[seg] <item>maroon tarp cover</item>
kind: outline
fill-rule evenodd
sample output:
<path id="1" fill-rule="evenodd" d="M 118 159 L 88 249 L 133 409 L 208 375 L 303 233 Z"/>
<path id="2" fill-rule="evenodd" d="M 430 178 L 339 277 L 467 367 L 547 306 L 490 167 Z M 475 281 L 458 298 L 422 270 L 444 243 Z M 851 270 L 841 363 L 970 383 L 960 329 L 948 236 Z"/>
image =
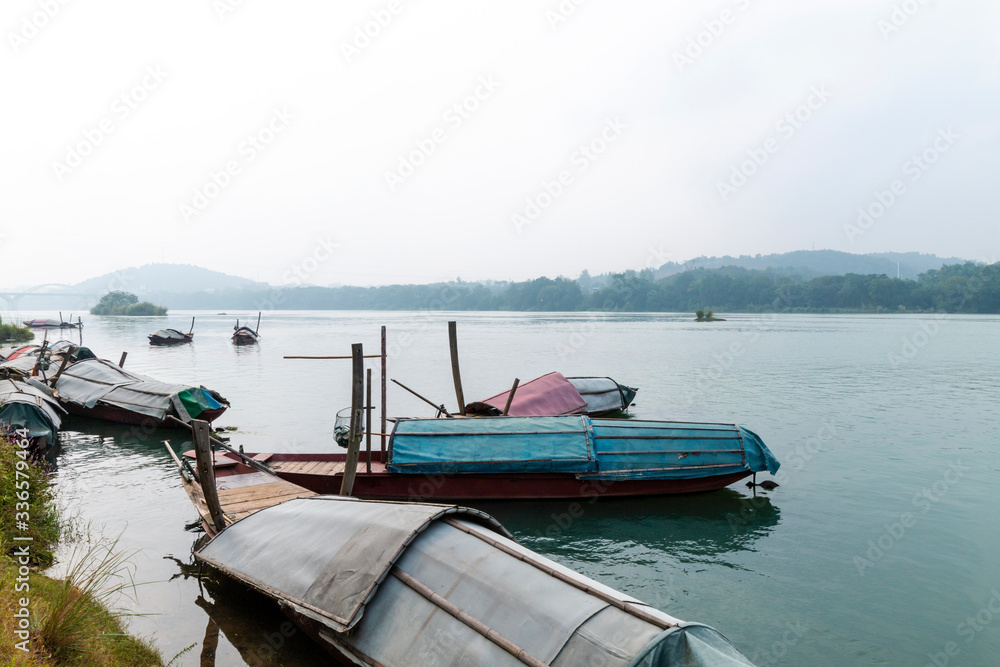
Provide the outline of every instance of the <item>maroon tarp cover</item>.
<path id="1" fill-rule="evenodd" d="M 576 388 L 560 372 L 553 372 L 518 386 L 508 414 L 512 416 L 554 416 L 574 414 L 583 414 L 586 408 L 586 403 Z M 502 410 L 505 406 L 509 394 L 509 390 L 482 401 Z"/>

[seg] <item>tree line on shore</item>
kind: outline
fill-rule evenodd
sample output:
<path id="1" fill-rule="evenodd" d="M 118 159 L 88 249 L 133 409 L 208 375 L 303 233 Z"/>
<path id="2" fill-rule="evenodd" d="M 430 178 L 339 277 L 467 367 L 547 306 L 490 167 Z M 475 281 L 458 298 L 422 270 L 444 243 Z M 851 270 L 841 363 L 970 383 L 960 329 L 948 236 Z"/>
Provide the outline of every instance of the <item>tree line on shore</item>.
<path id="1" fill-rule="evenodd" d="M 926 311 L 960 313 L 1000 313 L 1000 263 L 989 265 L 967 262 L 921 273 L 917 280 L 891 278 L 886 275 L 834 275 L 802 280 L 785 271 L 756 270 L 733 267 L 692 270 L 657 279 L 649 269 L 591 277 L 586 272 L 578 279 L 544 277 L 522 282 L 469 283 L 460 281 L 422 285 L 396 285 L 373 287 L 326 287 L 306 286 L 260 290 L 222 290 L 214 292 L 170 295 L 171 307 L 197 309 L 234 308 L 260 309 L 401 310 L 423 309 L 504 311 L 694 312 L 697 308 L 712 307 L 717 312 L 881 312 Z"/>

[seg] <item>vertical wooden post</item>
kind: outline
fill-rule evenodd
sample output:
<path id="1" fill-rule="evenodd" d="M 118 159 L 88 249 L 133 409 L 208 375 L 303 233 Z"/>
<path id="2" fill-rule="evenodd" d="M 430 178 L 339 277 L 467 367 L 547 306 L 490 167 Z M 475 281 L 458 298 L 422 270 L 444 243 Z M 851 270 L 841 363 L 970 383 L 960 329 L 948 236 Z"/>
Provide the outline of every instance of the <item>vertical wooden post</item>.
<path id="1" fill-rule="evenodd" d="M 387 389 L 387 344 L 386 328 L 383 324 L 381 328 L 381 399 L 380 403 L 381 417 L 380 431 L 381 435 L 381 452 L 383 465 L 386 461 L 386 447 L 387 409 L 386 405 Z"/>
<path id="2" fill-rule="evenodd" d="M 363 351 L 362 344 L 352 344 L 353 369 L 352 390 L 351 423 L 348 450 L 340 495 L 351 495 L 353 488 L 359 456 L 362 426 L 361 414 L 363 409 L 364 385 Z"/>
<path id="3" fill-rule="evenodd" d="M 215 530 L 220 533 L 226 526 L 224 516 L 218 496 L 214 471 L 214 463 L 210 440 L 210 427 L 207 421 L 199 420 L 192 420 L 191 424 L 196 454 L 197 468 L 202 490 Z"/>
<path id="4" fill-rule="evenodd" d="M 458 404 L 458 413 L 465 416 L 465 404 L 460 373 L 457 338 L 457 324 L 454 320 L 448 322 L 449 343 L 453 376 Z"/>
<path id="5" fill-rule="evenodd" d="M 517 389 L 519 382 L 519 378 L 515 378 L 513 385 L 510 391 L 504 408 L 502 414 L 503 416 L 507 416 L 510 407 L 515 393 Z"/>
<path id="6" fill-rule="evenodd" d="M 127 351 L 123 351 L 120 358 L 119 365 L 120 368 L 123 368 L 125 361 L 127 357 Z"/>
<path id="7" fill-rule="evenodd" d="M 367 368 L 366 373 L 365 430 L 366 446 L 366 472 L 371 474 L 371 464 L 372 460 L 371 451 L 371 430 L 372 416 L 371 414 L 373 407 L 371 403 L 372 397 L 372 368 Z"/>

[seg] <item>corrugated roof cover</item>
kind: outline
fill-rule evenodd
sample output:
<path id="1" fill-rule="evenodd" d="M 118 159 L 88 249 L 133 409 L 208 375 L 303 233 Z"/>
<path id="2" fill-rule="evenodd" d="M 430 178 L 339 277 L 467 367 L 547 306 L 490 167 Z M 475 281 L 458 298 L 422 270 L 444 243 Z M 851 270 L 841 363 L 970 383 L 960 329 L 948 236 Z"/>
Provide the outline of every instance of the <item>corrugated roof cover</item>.
<path id="1" fill-rule="evenodd" d="M 507 533 L 499 524 L 483 512 L 447 505 L 376 502 L 336 496 L 317 496 L 290 501 L 256 513 L 230 526 L 199 552 L 198 556 L 213 565 L 258 587 L 262 584 L 280 597 L 321 615 L 339 632 L 347 631 L 360 621 L 366 605 L 393 565 L 413 539 L 436 519 L 448 514 L 464 514 L 500 533 Z"/>
<path id="2" fill-rule="evenodd" d="M 512 416 L 550 416 L 580 414 L 586 410 L 587 403 L 576 388 L 561 373 L 553 372 L 517 386 L 508 414 Z M 503 411 L 510 393 L 509 390 L 482 401 Z"/>
<path id="3" fill-rule="evenodd" d="M 30 437 L 46 435 L 54 440 L 61 421 L 59 413 L 62 409 L 57 402 L 41 390 L 28 384 L 8 379 L 0 381 L 0 420 L 8 424 L 27 429 Z"/>
<path id="4" fill-rule="evenodd" d="M 427 473 L 582 472 L 597 471 L 586 416 L 551 417 L 442 419 L 405 419 L 397 421 L 390 444 L 389 470 L 394 472 Z"/>
<path id="5" fill-rule="evenodd" d="M 757 472 L 767 470 L 774 474 L 780 465 L 756 434 L 736 425 L 718 424 L 625 420 L 591 419 L 599 472 L 591 477 L 598 479 L 687 479 L 748 471 Z"/>

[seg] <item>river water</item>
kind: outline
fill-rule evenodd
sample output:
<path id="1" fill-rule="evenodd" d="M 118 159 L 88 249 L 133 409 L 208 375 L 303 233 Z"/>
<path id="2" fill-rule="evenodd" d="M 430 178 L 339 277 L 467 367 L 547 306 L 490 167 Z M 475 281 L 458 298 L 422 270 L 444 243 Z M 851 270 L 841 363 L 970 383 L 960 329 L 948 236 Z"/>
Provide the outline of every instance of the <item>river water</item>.
<path id="1" fill-rule="evenodd" d="M 484 503 L 526 546 L 685 620 L 704 622 L 719 629 L 759 665 L 986 665 L 1000 662 L 1000 388 L 1000 318 L 993 316 L 733 315 L 726 322 L 695 323 L 688 314 L 317 312 L 265 312 L 258 347 L 234 348 L 229 339 L 234 321 L 251 313 L 173 313 L 167 318 L 86 318 L 82 343 L 113 361 L 127 350 L 127 368 L 164 380 L 206 385 L 227 397 L 233 406 L 216 424 L 236 427 L 232 442 L 254 451 L 331 451 L 334 413 L 350 402 L 350 362 L 283 360 L 283 355 L 348 355 L 354 342 L 377 354 L 380 324 L 388 326 L 389 375 L 438 402 L 455 405 L 445 322 L 457 319 L 466 400 L 480 399 L 555 369 L 567 375 L 606 375 L 640 388 L 633 411 L 635 417 L 739 423 L 758 433 L 782 463 L 775 491 L 754 493 L 743 485 L 704 495 L 584 503 L 581 515 L 566 502 Z M 151 639 L 168 659 L 188 647 L 176 665 L 326 664 L 326 658 L 267 601 L 226 581 L 198 581 L 191 556 L 197 516 L 160 441 L 166 438 L 183 447 L 181 431 L 155 432 L 70 418 L 56 473 L 61 502 L 91 532 L 121 537 L 121 547 L 133 551 L 139 587 L 130 629 Z M 192 314 L 197 315 L 193 345 L 153 349 L 145 335 L 165 325 L 186 330 Z M 388 414 L 427 416 L 429 408 L 390 383 Z"/>

